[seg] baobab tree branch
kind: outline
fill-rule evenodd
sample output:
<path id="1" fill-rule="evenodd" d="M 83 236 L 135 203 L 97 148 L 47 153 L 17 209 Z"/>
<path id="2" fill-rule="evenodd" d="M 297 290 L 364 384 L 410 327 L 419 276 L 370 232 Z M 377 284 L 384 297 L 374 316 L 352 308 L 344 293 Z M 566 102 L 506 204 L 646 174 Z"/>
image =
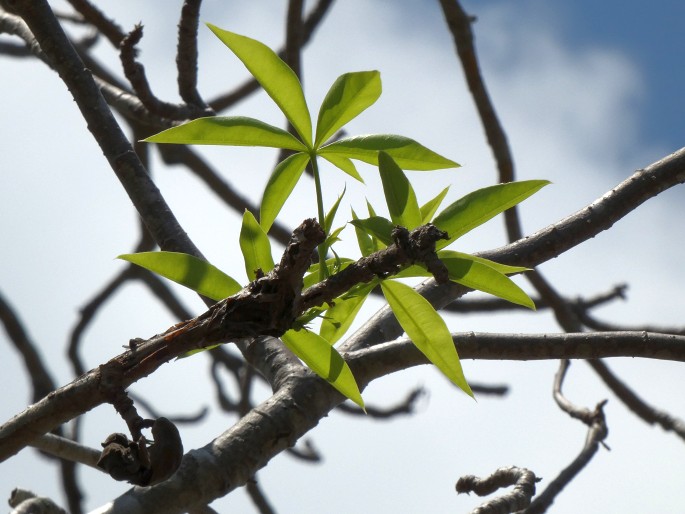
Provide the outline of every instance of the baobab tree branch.
<path id="1" fill-rule="evenodd" d="M 446 235 L 431 225 L 422 226 L 411 232 L 398 228 L 394 232 L 398 234 L 396 243 L 359 261 L 325 281 L 330 290 L 316 286 L 314 297 L 302 293 L 302 277 L 309 267 L 312 252 L 326 237 L 316 220 L 308 219 L 296 230 L 278 265 L 266 275 L 255 280 L 240 292 L 213 305 L 200 316 L 173 326 L 166 331 L 146 340 L 138 339 L 130 341 L 130 350 L 82 376 L 70 385 L 52 393 L 0 429 L 0 454 L 3 459 L 22 448 L 33 438 L 99 404 L 121 397 L 122 392 L 135 381 L 152 373 L 163 364 L 188 352 L 221 343 L 236 341 L 246 357 L 270 347 L 277 347 L 278 351 L 257 358 L 267 364 L 267 377 L 275 390 L 279 390 L 302 365 L 274 339 L 260 336 L 280 336 L 292 327 L 297 317 L 310 307 L 321 305 L 361 282 L 397 272 L 404 266 L 416 262 L 429 262 L 435 255 L 435 242 Z M 64 401 L 71 403 L 62 410 L 58 405 Z"/>
<path id="2" fill-rule="evenodd" d="M 561 254 L 604 231 L 649 199 L 674 186 L 685 182 L 685 147 L 638 171 L 583 209 L 518 241 L 496 249 L 477 253 L 481 257 L 505 264 L 529 267 L 534 267 Z M 350 351 L 395 339 L 402 334 L 402 330 L 388 306 L 382 308 L 356 333 L 342 345 L 343 351 Z M 437 310 L 469 292 L 468 288 L 452 282 L 440 285 L 429 279 L 416 288 Z"/>
<path id="3" fill-rule="evenodd" d="M 342 396 L 307 370 L 292 375 L 286 386 L 255 408 L 232 427 L 206 446 L 186 454 L 176 475 L 154 488 L 130 490 L 104 509 L 102 514 L 180 512 L 222 496 L 243 485 L 274 456 L 288 447 L 317 424 L 320 419 L 342 400 Z M 564 346 L 573 358 L 589 358 L 588 353 L 597 356 L 632 356 L 636 353 L 643 357 L 685 359 L 685 338 L 658 334 L 629 334 L 577 334 L 537 335 L 468 334 L 456 335 L 458 349 L 463 359 L 473 358 L 526 360 L 551 358 L 558 359 Z M 347 354 L 347 360 L 362 388 L 376 378 L 403 369 L 428 362 L 407 338 Z M 520 346 L 527 338 L 531 341 L 520 351 L 500 352 Z M 185 503 L 179 504 L 180 497 Z"/>

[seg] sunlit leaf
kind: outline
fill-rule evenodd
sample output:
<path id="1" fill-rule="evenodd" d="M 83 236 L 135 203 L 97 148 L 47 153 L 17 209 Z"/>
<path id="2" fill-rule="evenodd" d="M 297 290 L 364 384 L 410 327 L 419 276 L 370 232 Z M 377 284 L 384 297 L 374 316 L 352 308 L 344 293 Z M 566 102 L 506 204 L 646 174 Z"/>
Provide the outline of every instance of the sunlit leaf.
<path id="1" fill-rule="evenodd" d="M 535 306 L 531 298 L 514 282 L 504 274 L 489 266 L 475 260 L 467 258 L 447 257 L 440 257 L 449 272 L 449 278 L 467 287 L 485 292 L 522 306 L 535 310 Z"/>
<path id="2" fill-rule="evenodd" d="M 422 206 L 420 208 L 422 219 L 422 224 L 426 224 L 432 220 L 435 213 L 449 190 L 449 186 L 448 186 L 432 199 L 427 202 Z"/>
<path id="3" fill-rule="evenodd" d="M 187 287 L 208 298 L 218 301 L 234 294 L 242 289 L 241 285 L 235 280 L 211 264 L 199 258 L 183 253 L 160 251 L 156 252 L 145 252 L 133 254 L 124 254 L 117 257 L 130 262 Z"/>
<path id="4" fill-rule="evenodd" d="M 450 240 L 443 240 L 436 243 L 436 248 L 443 248 L 466 233 L 502 212 L 524 200 L 551 182 L 544 180 L 530 180 L 526 181 L 499 184 L 474 191 L 466 195 L 445 208 L 433 221 L 438 228 L 447 232 Z"/>
<path id="5" fill-rule="evenodd" d="M 269 272 L 274 266 L 270 243 L 269 239 L 265 232 L 257 222 L 251 211 L 245 210 L 239 238 L 239 243 L 244 260 L 246 272 L 249 280 L 254 280 L 257 276 L 256 271 L 260 270 L 264 273 Z"/>
<path id="6" fill-rule="evenodd" d="M 328 277 L 346 268 L 350 263 L 354 262 L 352 259 L 343 257 L 338 258 L 330 258 L 326 260 L 326 265 L 328 269 Z M 312 264 L 303 278 L 303 289 L 310 287 L 319 282 L 319 263 Z"/>
<path id="7" fill-rule="evenodd" d="M 373 253 L 376 249 L 374 246 L 371 236 L 364 230 L 356 226 L 354 228 L 358 244 L 361 254 L 365 257 Z M 352 208 L 352 219 L 355 220 L 359 219 L 354 210 Z"/>
<path id="8" fill-rule="evenodd" d="M 465 378 L 452 337 L 444 321 L 427 300 L 409 286 L 392 280 L 384 280 L 381 285 L 384 295 L 396 318 L 414 345 L 456 385 L 470 396 L 473 394 Z"/>
<path id="9" fill-rule="evenodd" d="M 309 160 L 309 156 L 304 153 L 297 153 L 290 156 L 278 164 L 274 170 L 265 188 L 260 207 L 260 224 L 263 230 L 268 233 L 268 232 L 284 204 L 300 178 Z"/>
<path id="10" fill-rule="evenodd" d="M 360 182 L 364 183 L 363 179 L 358 172 L 354 164 L 350 159 L 334 154 L 328 154 L 326 155 L 322 155 L 323 158 L 346 173 Z"/>
<path id="11" fill-rule="evenodd" d="M 307 106 L 299 79 L 289 66 L 272 50 L 262 43 L 251 38 L 221 29 L 211 24 L 207 24 L 210 29 L 242 62 L 266 92 L 277 104 L 305 143 L 310 147 L 312 143 L 312 132 L 311 117 Z"/>
<path id="12" fill-rule="evenodd" d="M 395 162 L 390 155 L 382 151 L 378 155 L 379 171 L 389 212 L 393 223 L 407 228 L 411 230 L 420 225 L 422 220 L 421 214 L 414 190 L 409 181 L 401 169 Z"/>
<path id="13" fill-rule="evenodd" d="M 363 71 L 343 74 L 334 82 L 322 103 L 319 113 L 316 130 L 315 148 L 327 140 L 338 130 L 374 103 L 380 97 L 382 90 L 379 71 Z"/>
<path id="14" fill-rule="evenodd" d="M 347 294 L 342 297 L 335 300 L 335 304 L 327 310 L 321 324 L 320 335 L 332 345 L 336 342 L 347 332 L 362 306 L 373 288 L 376 284 L 367 284 L 356 290 L 354 294 Z"/>
<path id="15" fill-rule="evenodd" d="M 329 210 L 325 216 L 324 225 L 324 231 L 326 234 L 330 233 L 338 209 L 341 201 L 344 196 L 346 192 L 346 187 L 344 187 L 342 192 Z"/>
<path id="16" fill-rule="evenodd" d="M 364 409 L 364 403 L 355 379 L 349 367 L 337 350 L 327 341 L 320 336 L 306 329 L 296 331 L 291 329 L 282 336 L 283 343 L 314 372 L 329 383 L 345 396 Z"/>
<path id="17" fill-rule="evenodd" d="M 386 218 L 379 216 L 374 216 L 369 218 L 353 220 L 349 222 L 356 227 L 363 230 L 368 234 L 377 239 L 385 245 L 391 245 L 393 242 L 391 235 L 394 226 L 392 222 Z"/>
<path id="18" fill-rule="evenodd" d="M 411 139 L 403 136 L 393 135 L 368 135 L 344 138 L 322 147 L 318 152 L 322 156 L 334 155 L 351 159 L 356 159 L 374 165 L 378 165 L 378 151 L 384 151 L 389 154 L 402 169 L 423 171 L 459 167 L 457 163 L 439 155 Z"/>
<path id="19" fill-rule="evenodd" d="M 221 342 L 220 344 L 214 344 L 207 347 L 191 350 L 181 355 L 176 360 L 180 360 L 191 356 L 200 353 L 214 349 L 220 346 L 221 346 Z"/>
<path id="20" fill-rule="evenodd" d="M 436 253 L 440 259 L 448 259 L 452 258 L 469 260 L 481 263 L 494 269 L 500 273 L 507 275 L 521 273 L 526 271 L 530 271 L 530 268 L 506 265 L 487 259 L 469 254 L 451 250 L 441 250 Z"/>
<path id="21" fill-rule="evenodd" d="M 182 125 L 170 128 L 143 140 L 144 142 L 207 145 L 250 146 L 271 147 L 289 149 L 297 151 L 306 151 L 306 147 L 296 138 L 287 131 L 252 118 L 244 117 L 208 117 L 196 119 Z"/>

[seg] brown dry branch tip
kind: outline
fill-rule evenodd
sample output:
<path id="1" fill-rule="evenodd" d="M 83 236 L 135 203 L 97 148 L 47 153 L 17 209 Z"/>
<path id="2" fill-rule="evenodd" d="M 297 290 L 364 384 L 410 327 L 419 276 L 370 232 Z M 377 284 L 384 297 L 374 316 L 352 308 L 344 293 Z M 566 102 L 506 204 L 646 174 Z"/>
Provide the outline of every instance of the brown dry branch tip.
<path id="1" fill-rule="evenodd" d="M 530 505 L 531 499 L 535 494 L 536 490 L 535 484 L 541 480 L 530 470 L 513 466 L 499 468 L 489 476 L 485 478 L 480 478 L 473 475 L 467 475 L 460 478 L 456 484 L 457 494 L 473 492 L 480 496 L 489 495 L 501 488 L 515 486 L 510 492 L 489 501 L 472 510 L 470 514 L 507 514 L 521 510 Z"/>
<path id="2" fill-rule="evenodd" d="M 168 419 L 161 417 L 149 423 L 153 438 L 152 446 L 147 447 L 147 440 L 141 436 L 135 441 L 130 441 L 125 434 L 117 433 L 111 434 L 102 444 L 103 450 L 96 465 L 116 480 L 128 482 L 135 485 L 150 486 L 164 481 L 174 474 L 180 465 L 184 453 L 181 439 L 177 428 Z"/>

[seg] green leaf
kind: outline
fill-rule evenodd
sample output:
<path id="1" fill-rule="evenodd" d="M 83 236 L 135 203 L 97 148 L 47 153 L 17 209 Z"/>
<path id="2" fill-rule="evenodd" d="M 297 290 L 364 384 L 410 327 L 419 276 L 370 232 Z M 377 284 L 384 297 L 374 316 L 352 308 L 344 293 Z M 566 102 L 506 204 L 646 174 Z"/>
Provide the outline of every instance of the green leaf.
<path id="1" fill-rule="evenodd" d="M 323 157 L 330 155 L 355 159 L 374 165 L 378 165 L 378 151 L 384 151 L 390 155 L 401 168 L 406 169 L 423 171 L 459 167 L 457 163 L 439 155 L 411 139 L 403 136 L 393 135 L 368 135 L 344 138 L 322 147 L 317 153 Z"/>
<path id="2" fill-rule="evenodd" d="M 258 277 L 256 272 L 258 269 L 265 273 L 269 272 L 274 266 L 270 242 L 266 233 L 257 222 L 251 211 L 245 210 L 239 238 L 239 244 L 243 255 L 247 277 L 251 281 Z"/>
<path id="3" fill-rule="evenodd" d="M 327 235 L 331 232 L 332 226 L 339 207 L 340 203 L 346 192 L 346 185 L 341 193 L 338 197 L 336 201 L 328 212 L 325 217 L 324 224 L 324 231 Z"/>
<path id="4" fill-rule="evenodd" d="M 501 264 L 491 260 L 469 254 L 451 250 L 441 250 L 436 253 L 441 260 L 454 258 L 465 259 L 481 263 L 494 269 L 500 273 L 507 275 L 520 273 L 531 270 L 531 268 Z"/>
<path id="5" fill-rule="evenodd" d="M 346 294 L 342 297 L 335 300 L 335 304 L 327 310 L 322 322 L 319 334 L 331 344 L 335 344 L 348 330 L 371 291 L 376 284 L 371 284 L 366 284 L 357 290 L 352 294 Z"/>
<path id="6" fill-rule="evenodd" d="M 315 148 L 319 146 L 331 137 L 334 133 L 378 100 L 382 91 L 380 75 L 379 71 L 363 71 L 343 74 L 334 82 L 322 103 L 318 117 L 316 131 Z"/>
<path id="7" fill-rule="evenodd" d="M 376 250 L 373 243 L 370 235 L 364 230 L 359 227 L 354 226 L 356 236 L 358 243 L 359 248 L 362 255 L 364 257 L 368 256 Z M 352 208 L 352 219 L 355 220 L 360 220 L 353 209 Z"/>
<path id="8" fill-rule="evenodd" d="M 296 153 L 283 160 L 277 165 L 269 179 L 264 191 L 260 207 L 260 224 L 263 230 L 268 233 L 275 219 L 300 178 L 309 160 L 309 155 L 304 153 Z"/>
<path id="9" fill-rule="evenodd" d="M 187 254 L 174 252 L 160 251 L 156 252 L 145 252 L 119 255 L 118 258 L 137 265 L 189 288 L 206 297 L 218 301 L 236 293 L 242 289 L 241 285 L 235 280 L 211 264 L 201 259 Z"/>
<path id="10" fill-rule="evenodd" d="M 422 219 L 422 224 L 429 223 L 432 219 L 439 206 L 442 202 L 444 198 L 449 190 L 449 186 L 444 189 L 435 197 L 427 202 L 420 208 Z"/>
<path id="11" fill-rule="evenodd" d="M 364 181 L 358 172 L 354 164 L 350 159 L 334 154 L 329 154 L 321 156 L 326 160 L 341 170 L 360 182 L 364 184 Z"/>
<path id="12" fill-rule="evenodd" d="M 221 29 L 211 24 L 207 24 L 210 29 L 242 62 L 266 92 L 280 108 L 307 146 L 311 148 L 312 140 L 312 132 L 311 117 L 304 96 L 301 84 L 298 78 L 291 68 L 272 50 L 262 43 L 251 38 Z"/>
<path id="13" fill-rule="evenodd" d="M 450 279 L 467 287 L 485 292 L 519 305 L 535 310 L 535 306 L 531 298 L 514 282 L 508 277 L 499 271 L 475 259 L 453 257 L 441 258 L 448 270 Z"/>
<path id="14" fill-rule="evenodd" d="M 384 295 L 395 316 L 405 332 L 419 350 L 451 381 L 472 398 L 473 394 L 465 378 L 452 337 L 444 321 L 428 301 L 413 289 L 405 284 L 390 280 L 386 280 L 380 283 Z"/>
<path id="15" fill-rule="evenodd" d="M 328 269 L 328 277 L 346 268 L 351 263 L 355 260 L 348 258 L 342 257 L 340 258 L 330 258 L 326 260 L 326 265 Z M 320 281 L 318 272 L 319 270 L 319 262 L 311 265 L 303 279 L 303 289 L 307 289 Z"/>
<path id="16" fill-rule="evenodd" d="M 395 162 L 390 155 L 385 152 L 381 151 L 378 156 L 379 170 L 383 186 L 386 201 L 392 221 L 394 224 L 403 226 L 410 230 L 415 228 L 421 224 L 422 219 L 415 193 L 409 181 L 401 169 Z"/>
<path id="17" fill-rule="evenodd" d="M 327 341 L 320 336 L 308 330 L 304 329 L 299 331 L 290 330 L 281 337 L 284 344 L 314 372 L 329 383 L 345 396 L 364 409 L 364 403 L 355 379 L 349 367 L 337 350 Z"/>
<path id="18" fill-rule="evenodd" d="M 245 117 L 207 117 L 196 119 L 182 125 L 170 128 L 143 140 L 143 142 L 206 145 L 249 146 L 271 147 L 289 149 L 297 151 L 306 151 L 306 147 L 296 138 L 286 131 L 253 118 Z"/>
<path id="19" fill-rule="evenodd" d="M 374 216 L 364 219 L 353 219 L 350 223 L 356 227 L 361 229 L 387 246 L 393 244 L 393 242 L 391 234 L 394 227 L 391 221 L 386 218 L 379 216 Z"/>
<path id="20" fill-rule="evenodd" d="M 445 231 L 449 234 L 449 240 L 437 241 L 436 248 L 443 248 L 474 228 L 484 223 L 500 213 L 524 200 L 551 182 L 544 180 L 529 180 L 495 185 L 480 189 L 466 195 L 445 208 L 433 221 L 438 228 Z"/>

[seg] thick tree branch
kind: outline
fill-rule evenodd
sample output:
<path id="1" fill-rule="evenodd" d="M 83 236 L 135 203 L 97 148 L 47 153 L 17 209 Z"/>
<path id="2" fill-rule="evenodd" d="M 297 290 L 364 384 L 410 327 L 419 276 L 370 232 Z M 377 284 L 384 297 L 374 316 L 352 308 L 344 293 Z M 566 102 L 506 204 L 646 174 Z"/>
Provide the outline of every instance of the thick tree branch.
<path id="1" fill-rule="evenodd" d="M 478 253 L 478 256 L 511 265 L 534 267 L 561 254 L 604 231 L 648 200 L 669 188 L 685 182 L 685 147 L 635 173 L 591 204 L 571 215 L 525 238 L 503 247 Z M 389 308 L 383 307 L 363 327 L 343 344 L 342 349 L 348 351 L 391 340 L 402 335 L 402 330 Z M 464 295 L 469 289 L 452 282 L 438 286 L 431 278 L 416 288 L 438 309 Z"/>

